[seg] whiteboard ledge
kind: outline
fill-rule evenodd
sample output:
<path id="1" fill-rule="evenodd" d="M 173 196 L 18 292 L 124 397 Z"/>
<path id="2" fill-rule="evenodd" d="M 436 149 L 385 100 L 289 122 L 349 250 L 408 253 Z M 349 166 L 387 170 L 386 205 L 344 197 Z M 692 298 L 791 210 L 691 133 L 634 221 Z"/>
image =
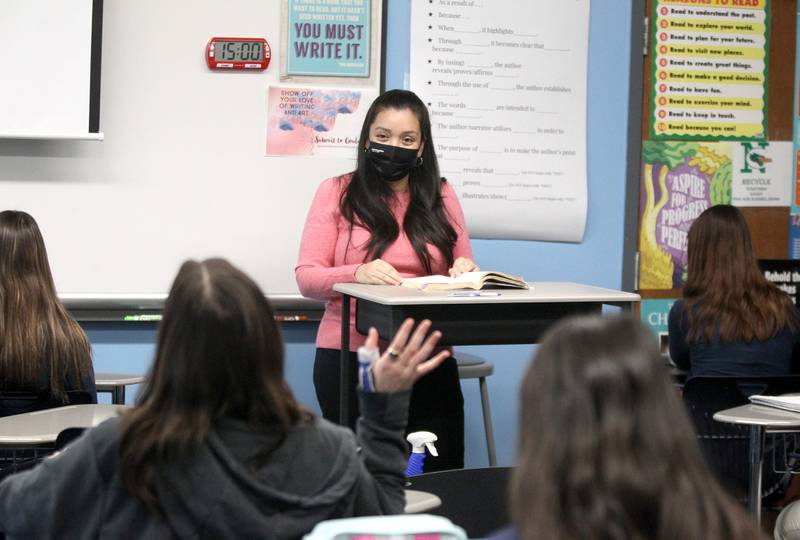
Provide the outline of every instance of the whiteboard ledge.
<path id="1" fill-rule="evenodd" d="M 87 140 L 100 141 L 104 140 L 104 132 L 94 133 L 4 133 L 0 132 L 0 139 L 29 139 L 42 140 Z"/>
<path id="2" fill-rule="evenodd" d="M 103 310 L 114 309 L 137 310 L 162 310 L 167 297 L 166 293 L 135 294 L 123 293 L 59 293 L 59 298 L 68 310 Z M 281 310 L 299 309 L 304 310 L 320 310 L 324 308 L 324 304 L 319 301 L 303 297 L 298 294 L 268 294 L 267 296 L 274 309 Z"/>

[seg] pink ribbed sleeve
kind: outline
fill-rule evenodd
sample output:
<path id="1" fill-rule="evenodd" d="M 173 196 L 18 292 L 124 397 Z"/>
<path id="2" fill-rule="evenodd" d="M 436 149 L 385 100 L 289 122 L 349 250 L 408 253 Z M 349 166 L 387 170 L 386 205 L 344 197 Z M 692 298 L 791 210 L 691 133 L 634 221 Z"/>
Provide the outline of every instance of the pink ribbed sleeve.
<path id="1" fill-rule="evenodd" d="M 342 221 L 339 209 L 339 200 L 342 187 L 342 178 L 332 178 L 324 181 L 319 187 L 309 210 L 302 236 L 298 261 L 295 270 L 297 284 L 303 296 L 320 300 L 327 300 L 339 295 L 331 289 L 335 283 L 353 282 L 355 271 L 359 264 L 347 264 L 336 266 L 335 255 L 340 225 Z"/>

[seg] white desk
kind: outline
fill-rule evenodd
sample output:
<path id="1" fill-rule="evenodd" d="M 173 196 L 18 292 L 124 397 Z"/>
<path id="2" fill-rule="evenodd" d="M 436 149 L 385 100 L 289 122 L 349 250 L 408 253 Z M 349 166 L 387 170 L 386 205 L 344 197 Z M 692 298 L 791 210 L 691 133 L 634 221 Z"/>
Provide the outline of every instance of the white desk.
<path id="1" fill-rule="evenodd" d="M 95 378 L 96 390 L 99 392 L 110 392 L 112 395 L 112 404 L 125 405 L 125 387 L 128 385 L 140 384 L 145 381 L 145 377 L 141 375 L 113 373 L 101 373 L 95 373 Z"/>
<path id="2" fill-rule="evenodd" d="M 59 433 L 65 429 L 73 427 L 84 428 L 94 427 L 109 418 L 116 416 L 127 407 L 118 405 L 98 404 L 89 404 L 85 405 L 74 405 L 9 416 L 0 418 L 0 447 L 10 448 L 31 446 L 54 443 Z"/>
<path id="3" fill-rule="evenodd" d="M 717 412 L 713 415 L 713 419 L 720 422 L 749 426 L 750 430 L 749 453 L 749 474 L 750 478 L 748 494 L 748 508 L 756 522 L 760 524 L 762 471 L 764 458 L 763 453 L 766 433 L 784 433 L 800 431 L 800 413 L 794 413 L 775 408 L 749 404 Z"/>
<path id="4" fill-rule="evenodd" d="M 409 317 L 419 320 L 427 318 L 433 322 L 432 329 L 442 331 L 441 346 L 536 343 L 549 326 L 563 317 L 578 314 L 600 314 L 603 305 L 613 305 L 628 310 L 641 298 L 636 294 L 569 282 L 532 282 L 530 290 L 507 289 L 491 290 L 500 296 L 453 297 L 446 291 L 424 291 L 397 286 L 344 283 L 334 285 L 334 290 L 343 294 L 341 343 L 340 422 L 344 425 L 348 416 L 346 397 L 350 383 L 348 356 L 350 337 L 350 319 L 351 299 L 355 299 L 355 315 L 356 329 L 363 334 L 373 325 L 383 339 L 390 339 L 405 319 Z"/>
<path id="5" fill-rule="evenodd" d="M 416 490 L 407 489 L 405 492 L 406 502 L 404 510 L 406 514 L 417 513 L 423 513 L 441 506 L 442 502 L 440 498 L 432 493 Z"/>

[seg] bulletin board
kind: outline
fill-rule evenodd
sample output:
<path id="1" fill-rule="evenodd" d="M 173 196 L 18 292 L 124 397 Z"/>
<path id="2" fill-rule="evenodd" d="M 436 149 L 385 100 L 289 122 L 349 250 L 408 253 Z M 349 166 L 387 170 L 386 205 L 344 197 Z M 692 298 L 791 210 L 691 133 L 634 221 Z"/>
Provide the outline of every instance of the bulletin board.
<path id="1" fill-rule="evenodd" d="M 765 72 L 766 101 L 764 105 L 766 113 L 766 141 L 773 146 L 780 141 L 793 141 L 793 110 L 796 20 L 797 0 L 776 1 L 769 0 L 767 8 L 768 41 L 766 45 L 769 67 Z M 752 236 L 756 255 L 759 259 L 786 259 L 789 242 L 789 230 L 790 212 L 788 206 L 738 206 L 745 216 Z M 647 149 L 650 143 L 653 123 L 653 102 L 653 60 L 648 46 L 647 54 L 643 58 L 643 98 L 641 131 L 643 140 L 643 149 Z M 653 288 L 641 285 L 649 278 L 642 276 L 642 265 L 638 264 L 637 287 L 644 300 L 662 298 L 678 298 L 682 295 L 679 287 L 663 287 Z M 654 1 L 648 0 L 646 10 L 650 21 L 655 20 Z M 639 258 L 641 262 L 643 245 L 639 236 Z M 643 154 L 643 171 L 648 161 Z M 708 166 L 713 168 L 713 163 L 708 160 Z M 637 208 L 641 220 L 641 208 Z"/>

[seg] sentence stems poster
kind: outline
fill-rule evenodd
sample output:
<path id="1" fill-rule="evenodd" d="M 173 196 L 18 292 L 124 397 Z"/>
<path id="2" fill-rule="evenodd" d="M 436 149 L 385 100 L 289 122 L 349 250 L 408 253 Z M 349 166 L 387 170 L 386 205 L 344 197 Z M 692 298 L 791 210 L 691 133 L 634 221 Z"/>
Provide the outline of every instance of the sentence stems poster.
<path id="1" fill-rule="evenodd" d="M 586 132 L 589 0 L 554 1 L 548 0 L 511 1 L 432 0 L 412 2 L 410 86 L 429 106 L 440 171 L 457 190 L 472 237 L 581 242 L 585 230 L 587 207 Z"/>

